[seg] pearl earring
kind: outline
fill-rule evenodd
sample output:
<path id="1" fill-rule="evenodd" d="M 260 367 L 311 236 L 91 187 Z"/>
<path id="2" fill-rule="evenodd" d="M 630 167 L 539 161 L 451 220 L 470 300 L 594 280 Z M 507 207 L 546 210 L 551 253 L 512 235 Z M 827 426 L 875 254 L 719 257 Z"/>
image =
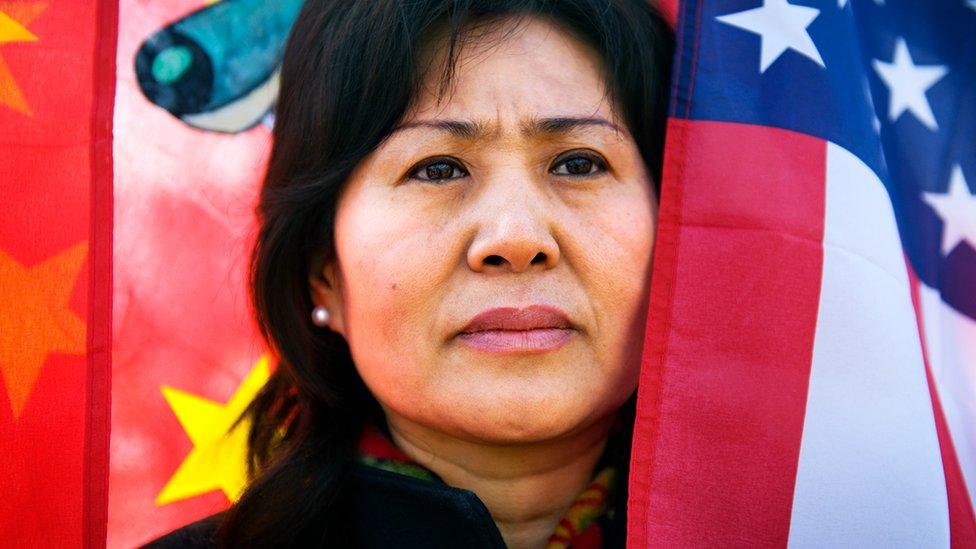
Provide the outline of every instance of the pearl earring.
<path id="1" fill-rule="evenodd" d="M 318 305 L 313 308 L 311 315 L 313 323 L 317 326 L 322 327 L 326 327 L 330 318 L 328 310 L 324 306 Z"/>

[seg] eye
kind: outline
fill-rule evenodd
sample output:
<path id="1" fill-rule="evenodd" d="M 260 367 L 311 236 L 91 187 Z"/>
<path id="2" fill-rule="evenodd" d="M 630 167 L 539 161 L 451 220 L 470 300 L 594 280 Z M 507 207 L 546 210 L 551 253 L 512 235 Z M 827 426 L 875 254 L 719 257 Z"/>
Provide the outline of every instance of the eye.
<path id="1" fill-rule="evenodd" d="M 437 158 L 423 161 L 409 171 L 409 177 L 424 181 L 441 182 L 456 179 L 468 175 L 464 169 L 457 161 L 447 158 Z"/>
<path id="2" fill-rule="evenodd" d="M 557 159 L 550 171 L 550 173 L 557 175 L 582 176 L 592 175 L 606 170 L 606 162 L 598 155 L 594 153 L 577 151 L 566 154 Z"/>

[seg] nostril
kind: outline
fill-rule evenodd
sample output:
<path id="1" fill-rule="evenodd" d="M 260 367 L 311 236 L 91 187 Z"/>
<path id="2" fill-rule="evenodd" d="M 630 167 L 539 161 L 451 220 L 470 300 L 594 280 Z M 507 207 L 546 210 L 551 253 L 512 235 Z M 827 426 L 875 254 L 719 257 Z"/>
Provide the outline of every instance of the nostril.
<path id="1" fill-rule="evenodd" d="M 501 265 L 504 260 L 501 256 L 497 255 L 491 255 L 486 257 L 484 261 L 487 264 L 495 266 Z"/>
<path id="2" fill-rule="evenodd" d="M 541 252 L 540 252 L 536 254 L 531 263 L 534 264 L 540 263 L 544 263 L 547 261 L 547 257 L 545 253 Z"/>

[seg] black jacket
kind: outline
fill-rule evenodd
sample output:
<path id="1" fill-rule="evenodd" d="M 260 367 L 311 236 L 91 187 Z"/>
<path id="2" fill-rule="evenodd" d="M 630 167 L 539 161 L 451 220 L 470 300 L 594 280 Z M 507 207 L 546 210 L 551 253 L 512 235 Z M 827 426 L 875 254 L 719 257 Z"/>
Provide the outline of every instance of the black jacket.
<path id="1" fill-rule="evenodd" d="M 357 546 L 365 548 L 501 548 L 505 546 L 499 531 L 485 506 L 473 492 L 449 486 L 440 482 L 423 480 L 357 463 L 352 474 L 353 506 L 349 528 Z M 182 547 L 203 548 L 216 547 L 213 535 L 222 514 L 217 514 L 178 529 L 143 546 L 155 549 Z M 625 522 L 626 490 L 615 490 L 614 510 L 606 514 L 599 522 L 605 548 L 625 547 Z"/>

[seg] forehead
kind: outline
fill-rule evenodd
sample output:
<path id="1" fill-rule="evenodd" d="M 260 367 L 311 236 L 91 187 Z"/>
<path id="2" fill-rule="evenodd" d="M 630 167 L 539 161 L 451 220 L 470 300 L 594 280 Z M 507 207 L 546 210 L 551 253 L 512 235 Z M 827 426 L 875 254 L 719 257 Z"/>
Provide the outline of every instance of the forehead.
<path id="1" fill-rule="evenodd" d="M 570 116 L 588 117 L 601 116 L 611 120 L 613 113 L 606 91 L 599 57 L 592 49 L 558 26 L 542 18 L 528 16 L 501 20 L 467 33 L 457 58 L 452 79 L 443 96 L 438 92 L 447 62 L 446 45 L 440 43 L 432 55 L 431 68 L 422 80 L 422 88 L 405 116 L 404 122 L 420 119 L 439 118 L 488 120 L 503 125 L 513 125 L 528 118 Z"/>

